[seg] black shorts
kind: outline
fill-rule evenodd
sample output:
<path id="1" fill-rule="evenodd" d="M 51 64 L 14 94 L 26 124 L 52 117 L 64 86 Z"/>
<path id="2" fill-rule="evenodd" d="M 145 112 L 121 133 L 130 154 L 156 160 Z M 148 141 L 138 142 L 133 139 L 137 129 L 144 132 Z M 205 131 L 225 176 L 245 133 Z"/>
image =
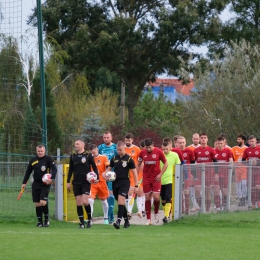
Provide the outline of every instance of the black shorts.
<path id="1" fill-rule="evenodd" d="M 73 186 L 73 190 L 75 198 L 77 196 L 84 195 L 82 194 L 90 195 L 91 184 L 90 183 L 86 181 L 82 181 L 81 183 L 76 183 L 72 182 Z"/>
<path id="2" fill-rule="evenodd" d="M 172 194 L 172 184 L 164 184 L 166 185 L 161 185 L 161 191 L 160 193 L 161 199 L 166 201 L 166 203 L 170 203 L 171 202 Z"/>
<path id="3" fill-rule="evenodd" d="M 50 185 L 46 185 L 42 182 L 38 182 L 34 181 L 32 184 L 32 196 L 33 202 L 40 202 L 40 200 L 48 201 L 48 196 L 50 189 Z"/>
<path id="4" fill-rule="evenodd" d="M 123 179 L 121 180 L 116 180 L 112 183 L 113 193 L 114 196 L 116 200 L 118 200 L 118 196 L 120 195 L 126 198 L 128 198 L 128 194 L 130 186 L 130 180 L 128 179 Z"/>

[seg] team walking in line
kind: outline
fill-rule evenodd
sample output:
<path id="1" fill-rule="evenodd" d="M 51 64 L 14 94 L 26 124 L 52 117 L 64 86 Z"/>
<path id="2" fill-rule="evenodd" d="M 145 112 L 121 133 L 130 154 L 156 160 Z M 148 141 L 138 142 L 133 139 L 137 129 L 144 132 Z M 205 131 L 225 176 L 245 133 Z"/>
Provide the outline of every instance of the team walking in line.
<path id="1" fill-rule="evenodd" d="M 111 132 L 107 131 L 103 136 L 104 143 L 98 146 L 92 144 L 86 151 L 84 141 L 76 140 L 74 146 L 75 152 L 70 155 L 69 170 L 67 180 L 67 190 L 71 189 L 70 181 L 73 175 L 73 191 L 76 201 L 76 205 L 80 228 L 92 228 L 92 217 L 96 195 L 101 200 L 104 217 L 104 224 L 112 224 L 116 229 L 120 229 L 122 221 L 124 221 L 123 228 L 129 228 L 133 212 L 133 206 L 136 195 L 137 216 L 141 218 L 146 217 L 146 225 L 152 225 L 152 206 L 154 211 L 154 224 L 160 223 L 158 212 L 161 203 L 164 213 L 163 223 L 167 224 L 170 220 L 172 200 L 172 182 L 176 164 L 183 164 L 183 193 L 182 214 L 188 214 L 193 211 L 198 211 L 202 205 L 201 191 L 202 187 L 202 170 L 200 166 L 203 163 L 211 163 L 212 167 L 205 167 L 205 211 L 210 211 L 213 196 L 216 210 L 220 211 L 227 203 L 228 188 L 228 168 L 227 163 L 233 161 L 241 163 L 241 167 L 236 167 L 235 172 L 237 197 L 239 201 L 238 206 L 245 206 L 246 202 L 247 190 L 247 170 L 242 161 L 251 161 L 252 165 L 257 165 L 257 161 L 260 157 L 260 147 L 255 136 L 251 135 L 247 138 L 241 134 L 237 136 L 237 145 L 232 148 L 227 145 L 226 137 L 222 134 L 216 138 L 213 148 L 208 145 L 208 133 L 193 134 L 191 145 L 187 146 L 185 137 L 178 135 L 173 138 L 164 138 L 160 148 L 155 147 L 152 139 L 148 138 L 140 142 L 140 148 L 133 144 L 134 136 L 130 133 L 126 134 L 123 140 L 116 144 L 112 142 L 113 138 Z M 36 148 L 36 156 L 30 160 L 23 181 L 22 188 L 24 189 L 31 174 L 34 170 L 32 195 L 36 210 L 36 215 L 38 220 L 37 227 L 48 227 L 50 223 L 48 213 L 48 197 L 50 186 L 55 178 L 57 170 L 54 162 L 49 156 L 45 155 L 45 147 L 39 144 Z M 252 187 L 251 192 L 252 208 L 254 208 L 260 200 L 260 175 L 257 169 L 253 169 L 252 176 Z M 96 178 L 93 184 L 85 180 L 87 172 L 95 172 Z M 111 182 L 107 174 L 112 171 L 116 173 L 116 179 Z M 50 173 L 49 179 L 43 183 L 42 178 L 46 173 Z M 115 220 L 114 211 L 115 199 L 117 203 L 117 217 Z M 84 220 L 84 209 L 87 215 L 87 220 Z M 44 213 L 44 220 L 41 218 Z M 214 163 L 220 167 L 215 167 Z"/>

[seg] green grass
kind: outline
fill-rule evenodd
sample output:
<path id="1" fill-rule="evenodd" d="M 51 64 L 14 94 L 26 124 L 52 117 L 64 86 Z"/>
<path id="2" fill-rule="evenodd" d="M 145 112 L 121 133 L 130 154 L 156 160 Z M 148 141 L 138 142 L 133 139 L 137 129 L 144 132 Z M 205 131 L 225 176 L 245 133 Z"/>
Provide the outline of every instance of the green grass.
<path id="1" fill-rule="evenodd" d="M 175 222 L 162 226 L 141 226 L 133 225 L 128 229 L 115 230 L 112 226 L 100 225 L 93 225 L 91 229 L 78 229 L 78 224 L 52 221 L 50 228 L 36 228 L 34 220 L 30 221 L 12 221 L 0 220 L 0 259 L 95 259 L 115 259 L 119 260 L 124 259 L 182 259 L 258 259 L 259 255 L 258 248 L 260 238 L 259 227 L 260 229 L 259 211 L 252 211 L 242 213 L 238 212 L 234 213 L 230 213 L 203 215 L 192 217 L 187 217 Z"/>

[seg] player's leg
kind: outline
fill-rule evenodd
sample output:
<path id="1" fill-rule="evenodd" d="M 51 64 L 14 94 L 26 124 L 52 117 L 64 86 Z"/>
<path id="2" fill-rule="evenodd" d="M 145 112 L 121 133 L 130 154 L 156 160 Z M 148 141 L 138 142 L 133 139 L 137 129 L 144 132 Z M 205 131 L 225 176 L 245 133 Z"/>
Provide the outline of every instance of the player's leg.
<path id="1" fill-rule="evenodd" d="M 109 196 L 109 192 L 107 187 L 106 182 L 100 182 L 99 185 L 98 196 L 102 203 L 102 207 L 104 216 L 104 224 L 109 224 L 108 219 L 108 204 L 107 199 Z"/>
<path id="2" fill-rule="evenodd" d="M 166 197 L 166 193 L 165 195 L 166 191 L 166 185 L 161 185 L 160 198 L 161 196 L 161 202 L 164 213 L 165 215 L 165 211 Z"/>
<path id="3" fill-rule="evenodd" d="M 40 201 L 40 194 L 41 190 L 38 187 L 38 183 L 34 182 L 33 181 L 32 188 L 32 195 L 33 201 L 35 204 L 36 214 L 37 220 L 38 222 L 36 227 L 41 227 L 43 226 L 42 215 L 42 207 Z"/>
<path id="4" fill-rule="evenodd" d="M 213 191 L 214 189 L 214 201 L 216 208 L 217 212 L 221 211 L 220 210 L 220 189 L 219 180 L 219 176 L 220 175 L 216 174 L 214 176 Z M 225 172 L 224 174 L 223 172 L 221 176 L 224 176 Z"/>
<path id="5" fill-rule="evenodd" d="M 241 174 L 242 174 L 240 169 L 238 167 L 236 170 L 235 168 L 236 182 L 236 190 L 237 196 L 239 200 L 238 206 L 241 206 L 242 202 L 242 181 L 241 176 L 242 178 Z"/>
<path id="6" fill-rule="evenodd" d="M 73 183 L 73 190 L 76 202 L 77 214 L 80 222 L 79 224 L 79 228 L 85 228 L 84 220 L 83 209 L 82 204 L 83 206 L 82 193 L 82 189 L 81 185 L 76 185 L 78 184 Z"/>
<path id="7" fill-rule="evenodd" d="M 128 198 L 126 199 L 127 203 L 127 213 L 129 220 L 131 219 L 132 215 L 132 210 L 134 205 L 134 201 L 131 205 L 130 202 L 131 201 L 134 191 L 134 186 L 130 186 L 129 190 L 128 194 Z M 131 185 L 131 179 L 130 181 L 130 185 Z"/>
<path id="8" fill-rule="evenodd" d="M 137 216 L 141 218 L 142 216 L 143 218 L 143 197 L 144 199 L 143 187 L 141 187 L 141 184 L 139 188 L 138 187 L 137 197 L 136 202 L 137 200 L 137 210 L 138 208 Z"/>
<path id="9" fill-rule="evenodd" d="M 92 222 L 91 207 L 89 203 L 89 198 L 90 194 L 91 184 L 87 182 L 84 182 L 84 184 L 82 184 L 82 202 L 84 206 L 85 210 L 87 214 L 88 220 L 87 224 L 87 228 L 91 228 L 92 224 Z"/>
<path id="10" fill-rule="evenodd" d="M 109 191 L 108 204 L 109 208 L 108 211 L 108 215 L 109 223 L 113 223 L 114 221 L 114 210 L 115 198 L 113 194 L 112 183 L 113 182 L 107 182 L 108 189 Z"/>
<path id="11" fill-rule="evenodd" d="M 90 205 L 91 209 L 91 216 L 93 216 L 94 206 L 94 202 L 100 188 L 99 189 L 100 181 L 99 183 L 92 185 L 91 186 L 90 194 L 89 197 L 88 201 Z"/>
<path id="12" fill-rule="evenodd" d="M 153 182 L 152 185 L 152 195 L 154 196 L 152 196 L 154 200 L 154 210 L 155 222 L 156 224 L 159 223 L 159 215 L 158 215 L 160 203 L 160 198 L 161 186 L 161 182 Z"/>
<path id="13" fill-rule="evenodd" d="M 164 209 L 165 218 L 163 220 L 164 223 L 168 223 L 170 219 L 170 214 L 172 203 L 171 205 L 172 193 L 172 183 L 168 184 L 166 184 L 165 187 L 165 211 Z"/>
<path id="14" fill-rule="evenodd" d="M 43 186 L 42 187 L 40 197 L 40 202 L 42 209 L 42 210 L 44 217 L 44 221 L 43 226 L 45 227 L 49 227 L 50 222 L 49 219 L 49 215 L 48 198 L 49 193 L 50 189 L 50 187 L 49 185 L 45 185 Z"/>

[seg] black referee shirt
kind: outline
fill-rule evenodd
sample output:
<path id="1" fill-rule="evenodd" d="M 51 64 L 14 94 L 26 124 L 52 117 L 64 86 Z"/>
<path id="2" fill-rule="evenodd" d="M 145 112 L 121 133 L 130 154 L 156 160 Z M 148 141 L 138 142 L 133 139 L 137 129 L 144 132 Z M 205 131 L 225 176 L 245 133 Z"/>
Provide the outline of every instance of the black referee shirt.
<path id="1" fill-rule="evenodd" d="M 116 180 L 125 179 L 129 179 L 129 175 L 130 169 L 136 169 L 134 161 L 128 154 L 125 154 L 125 155 L 121 157 L 118 155 L 114 156 L 110 161 L 110 167 L 114 168 L 114 172 L 116 173 Z"/>

